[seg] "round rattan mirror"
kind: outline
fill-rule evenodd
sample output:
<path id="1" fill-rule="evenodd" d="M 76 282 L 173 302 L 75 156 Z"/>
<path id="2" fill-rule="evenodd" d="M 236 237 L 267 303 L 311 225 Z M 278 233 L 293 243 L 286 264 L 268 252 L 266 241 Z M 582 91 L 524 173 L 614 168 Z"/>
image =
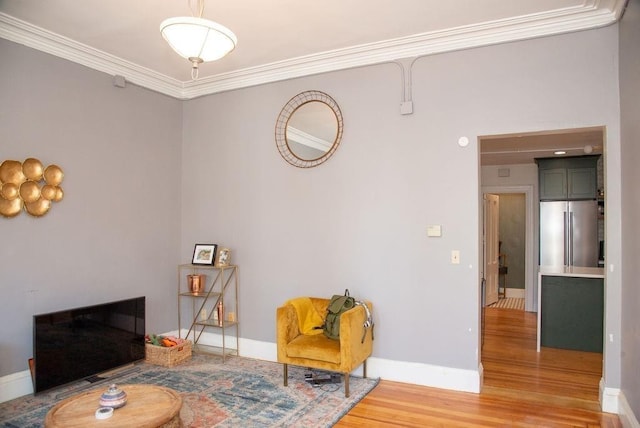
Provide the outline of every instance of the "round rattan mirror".
<path id="1" fill-rule="evenodd" d="M 305 91 L 292 98 L 283 108 L 278 117 L 275 132 L 276 144 L 281 155 L 289 164 L 302 168 L 310 168 L 321 164 L 331 157 L 339 145 L 341 140 L 343 129 L 343 120 L 341 112 L 335 100 L 325 93 L 318 91 Z"/>

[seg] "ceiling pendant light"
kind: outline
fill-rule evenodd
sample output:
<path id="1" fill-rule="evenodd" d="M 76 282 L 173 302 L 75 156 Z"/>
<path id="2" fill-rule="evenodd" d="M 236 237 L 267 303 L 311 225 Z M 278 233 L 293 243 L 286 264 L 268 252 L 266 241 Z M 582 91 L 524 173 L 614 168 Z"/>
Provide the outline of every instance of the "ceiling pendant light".
<path id="1" fill-rule="evenodd" d="M 204 7 L 204 0 L 197 0 L 197 6 L 198 10 L 197 17 L 179 17 L 169 18 L 163 21 L 160 26 L 160 32 L 169 45 L 181 56 L 189 60 L 192 64 L 192 80 L 198 79 L 198 67 L 200 63 L 212 61 L 222 58 L 234 49 L 237 43 L 237 38 L 231 30 L 215 22 L 202 18 Z"/>

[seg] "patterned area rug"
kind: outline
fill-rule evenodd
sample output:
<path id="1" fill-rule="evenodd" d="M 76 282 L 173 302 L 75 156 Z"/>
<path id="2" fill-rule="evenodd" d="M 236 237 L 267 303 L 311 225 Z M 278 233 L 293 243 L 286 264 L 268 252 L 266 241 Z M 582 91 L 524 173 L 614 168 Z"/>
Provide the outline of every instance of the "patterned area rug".
<path id="1" fill-rule="evenodd" d="M 495 303 L 489 306 L 489 307 L 493 308 L 510 309 L 520 310 L 524 311 L 525 305 L 524 298 L 502 298 Z"/>
<path id="2" fill-rule="evenodd" d="M 282 364 L 239 357 L 228 357 L 223 365 L 220 357 L 195 354 L 191 360 L 173 368 L 166 368 L 145 363 L 138 364 L 134 371 L 109 382 L 121 384 L 132 383 L 154 384 L 169 387 L 179 392 L 183 398 L 183 406 L 180 414 L 184 427 L 329 427 L 333 425 L 378 384 L 378 379 L 366 379 L 350 376 L 350 398 L 344 398 L 344 384 L 328 384 L 314 387 L 304 380 L 307 369 L 290 366 L 288 387 L 283 387 Z M 53 405 L 73 394 L 96 389 L 106 389 L 109 385 L 104 382 L 86 389 L 77 390 L 86 384 L 82 382 L 68 387 L 60 388 L 34 396 L 30 395 L 0 404 L 0 427 L 15 428 L 42 427 L 46 414 Z"/>

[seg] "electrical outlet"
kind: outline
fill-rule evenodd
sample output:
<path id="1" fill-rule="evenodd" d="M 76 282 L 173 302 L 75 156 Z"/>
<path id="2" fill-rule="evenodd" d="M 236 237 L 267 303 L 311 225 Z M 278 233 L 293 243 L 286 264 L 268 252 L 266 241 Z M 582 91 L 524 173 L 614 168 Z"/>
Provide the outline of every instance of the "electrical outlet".
<path id="1" fill-rule="evenodd" d="M 454 264 L 460 264 L 460 254 L 459 250 L 452 250 L 451 255 L 451 263 Z"/>

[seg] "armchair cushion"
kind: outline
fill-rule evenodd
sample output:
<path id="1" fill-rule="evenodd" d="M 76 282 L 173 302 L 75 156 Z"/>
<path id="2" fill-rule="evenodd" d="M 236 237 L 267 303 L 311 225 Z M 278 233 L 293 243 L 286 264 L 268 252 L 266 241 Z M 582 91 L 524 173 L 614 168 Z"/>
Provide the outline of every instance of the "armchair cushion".
<path id="1" fill-rule="evenodd" d="M 285 305 L 292 305 L 295 309 L 298 322 L 298 328 L 301 333 L 307 335 L 313 335 L 322 334 L 322 326 L 324 323 L 324 318 L 318 311 L 309 297 L 300 297 L 298 298 L 292 299 L 285 303 Z"/>
<path id="2" fill-rule="evenodd" d="M 286 351 L 287 356 L 291 358 L 302 358 L 333 363 L 339 365 L 340 363 L 340 342 L 336 340 L 332 340 L 322 334 L 313 336 L 305 335 L 299 335 L 287 344 Z"/>

